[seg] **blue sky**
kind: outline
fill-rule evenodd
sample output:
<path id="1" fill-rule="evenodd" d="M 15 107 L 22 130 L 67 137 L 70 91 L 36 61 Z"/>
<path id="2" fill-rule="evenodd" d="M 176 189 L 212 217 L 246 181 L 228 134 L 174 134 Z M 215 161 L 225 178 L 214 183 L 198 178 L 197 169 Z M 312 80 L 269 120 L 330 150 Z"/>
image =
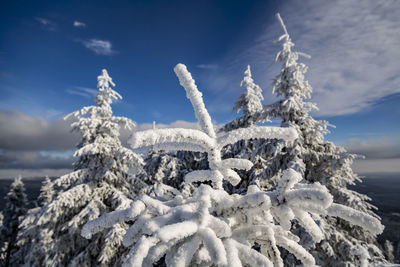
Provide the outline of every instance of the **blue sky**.
<path id="1" fill-rule="evenodd" d="M 19 173 L 28 175 L 35 168 L 37 173 L 62 173 L 70 164 L 70 155 L 77 138 L 68 133 L 68 123 L 59 119 L 64 115 L 92 103 L 97 77 L 103 67 L 107 69 L 117 85 L 116 90 L 125 98 L 114 106 L 114 113 L 132 118 L 143 128 L 154 120 L 159 124 L 190 127 L 195 120 L 191 107 L 173 72 L 173 67 L 178 63 L 186 64 L 204 95 L 205 102 L 215 122 L 220 124 L 236 117 L 231 112 L 234 100 L 242 93 L 239 84 L 247 64 L 251 64 L 254 80 L 263 88 L 266 104 L 277 100 L 271 95 L 271 80 L 280 68 L 272 63 L 281 46 L 273 41 L 282 33 L 274 14 L 280 12 L 298 50 L 311 55 L 311 59 L 300 59 L 310 67 L 306 77 L 315 90 L 312 99 L 321 109 L 312 114 L 320 119 L 326 119 L 336 126 L 326 138 L 353 151 L 366 154 L 367 158 L 356 170 L 365 172 L 400 171 L 400 50 L 400 2 L 391 0 L 379 1 L 295 1 L 1 1 L 0 17 L 0 178 Z"/>

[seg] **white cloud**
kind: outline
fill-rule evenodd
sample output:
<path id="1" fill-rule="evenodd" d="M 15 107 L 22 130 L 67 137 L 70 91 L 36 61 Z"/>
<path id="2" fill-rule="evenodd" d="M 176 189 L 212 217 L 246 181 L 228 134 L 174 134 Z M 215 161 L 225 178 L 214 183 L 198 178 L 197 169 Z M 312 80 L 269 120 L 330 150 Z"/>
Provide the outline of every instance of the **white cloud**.
<path id="1" fill-rule="evenodd" d="M 97 95 L 98 92 L 99 91 L 91 88 L 75 86 L 71 89 L 67 89 L 66 91 L 70 94 L 77 95 L 90 99 L 91 99 Z"/>
<path id="2" fill-rule="evenodd" d="M 73 26 L 78 28 L 82 28 L 86 27 L 86 24 L 82 22 L 78 21 L 74 21 L 73 24 Z"/>
<path id="3" fill-rule="evenodd" d="M 400 137 L 388 137 L 382 136 L 384 137 L 372 138 L 353 138 L 346 141 L 343 145 L 349 152 L 361 155 L 363 155 L 368 159 L 396 159 L 394 158 L 400 159 Z"/>
<path id="4" fill-rule="evenodd" d="M 36 18 L 35 19 L 43 25 L 49 25 L 51 23 L 50 20 L 44 18 L 38 17 Z"/>
<path id="5" fill-rule="evenodd" d="M 384 137 L 370 138 L 355 138 L 347 140 L 343 145 L 349 152 L 365 156 L 365 159 L 356 159 L 353 165 L 353 170 L 359 173 L 365 174 L 370 173 L 400 173 L 400 137 Z"/>
<path id="6" fill-rule="evenodd" d="M 41 117 L 34 117 L 21 112 L 13 110 L 14 111 L 0 111 L 0 149 L 7 150 L 27 151 L 50 150 L 55 151 L 74 148 L 78 141 L 78 134 L 70 134 L 70 128 L 71 120 L 66 121 L 61 118 L 50 122 Z"/>
<path id="7" fill-rule="evenodd" d="M 40 17 L 36 17 L 35 20 L 39 22 L 42 25 L 43 29 L 50 31 L 56 31 L 57 29 L 57 24 L 54 22 L 48 19 Z"/>
<path id="8" fill-rule="evenodd" d="M 195 67 L 202 69 L 214 70 L 218 68 L 218 65 L 216 64 L 200 64 Z"/>
<path id="9" fill-rule="evenodd" d="M 117 52 L 112 49 L 112 45 L 110 41 L 104 40 L 95 39 L 92 39 L 83 41 L 82 40 L 82 44 L 87 48 L 99 55 L 112 55 L 116 53 Z"/>
<path id="10" fill-rule="evenodd" d="M 294 50 L 304 52 L 311 55 L 312 59 L 299 59 L 310 67 L 306 77 L 314 89 L 312 101 L 317 103 L 320 109 L 316 114 L 320 116 L 331 116 L 357 113 L 373 106 L 376 101 L 386 96 L 400 92 L 400 75 L 398 75 L 400 58 L 400 37 L 399 33 L 400 17 L 400 1 L 388 0 L 336 0 L 330 1 L 310 0 L 298 1 L 283 1 L 278 9 L 295 44 Z M 208 87 L 220 95 L 230 94 L 239 96 L 241 91 L 238 83 L 242 78 L 241 74 L 247 64 L 251 65 L 255 82 L 260 84 L 264 90 L 266 102 L 272 102 L 270 93 L 271 89 L 271 80 L 279 71 L 279 66 L 275 65 L 270 68 L 276 54 L 280 48 L 280 44 L 273 43 L 283 32 L 275 17 L 271 16 L 264 27 L 264 31 L 258 34 L 258 38 L 240 54 L 234 48 L 220 63 L 220 71 L 217 75 L 211 73 L 205 78 L 208 82 Z M 220 76 L 218 81 L 215 76 Z M 224 102 L 233 101 L 228 99 Z"/>

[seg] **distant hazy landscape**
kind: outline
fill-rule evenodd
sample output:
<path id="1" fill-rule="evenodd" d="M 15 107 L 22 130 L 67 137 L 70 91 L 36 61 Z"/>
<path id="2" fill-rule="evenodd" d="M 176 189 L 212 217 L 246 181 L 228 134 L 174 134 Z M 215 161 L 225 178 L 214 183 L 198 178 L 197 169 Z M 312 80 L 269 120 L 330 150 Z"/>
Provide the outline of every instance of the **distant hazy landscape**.
<path id="1" fill-rule="evenodd" d="M 387 239 L 391 241 L 396 245 L 400 240 L 400 174 L 386 173 L 378 173 L 365 175 L 363 182 L 351 187 L 350 188 L 356 191 L 367 195 L 372 198 L 371 203 L 378 207 L 379 211 L 375 212 L 382 218 L 382 223 L 386 226 L 384 233 L 379 238 L 380 242 L 381 242 Z M 28 197 L 32 208 L 34 205 L 34 201 L 40 193 L 40 189 L 43 178 L 24 178 L 23 181 L 26 187 L 26 192 Z M 0 179 L 0 199 L 3 200 L 9 189 L 9 187 L 13 179 Z M 3 210 L 5 203 L 4 201 L 0 201 L 0 209 Z"/>
<path id="2" fill-rule="evenodd" d="M 382 222 L 385 227 L 383 234 L 379 236 L 378 240 L 381 242 L 387 239 L 391 241 L 396 245 L 400 240 L 400 173 L 392 174 L 394 173 L 386 174 L 378 173 L 376 174 L 371 174 L 365 175 L 363 182 L 351 187 L 350 188 L 356 191 L 367 195 L 372 198 L 371 203 L 378 208 L 377 214 L 382 218 Z"/>

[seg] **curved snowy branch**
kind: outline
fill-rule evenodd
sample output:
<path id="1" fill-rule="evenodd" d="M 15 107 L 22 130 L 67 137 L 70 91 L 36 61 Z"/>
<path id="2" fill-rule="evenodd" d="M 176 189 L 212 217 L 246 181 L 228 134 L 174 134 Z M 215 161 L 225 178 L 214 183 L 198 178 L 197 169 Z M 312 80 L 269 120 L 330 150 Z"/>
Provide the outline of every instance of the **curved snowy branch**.
<path id="1" fill-rule="evenodd" d="M 193 106 L 195 113 L 196 117 L 198 120 L 202 130 L 208 135 L 212 138 L 215 138 L 216 136 L 214 128 L 212 124 L 211 118 L 205 106 L 203 101 L 201 92 L 197 88 L 196 84 L 191 75 L 187 70 L 186 66 L 182 64 L 177 64 L 174 69 L 175 72 L 179 79 L 181 85 L 185 88 L 187 97 L 191 102 Z"/>
<path id="2" fill-rule="evenodd" d="M 143 202 L 139 201 L 136 201 L 131 204 L 130 208 L 123 210 L 119 210 L 108 213 L 96 219 L 92 220 L 85 224 L 81 231 L 81 235 L 86 238 L 90 239 L 94 233 L 95 234 L 107 228 L 111 227 L 117 223 L 134 219 L 138 216 L 145 210 L 145 206 Z"/>
<path id="3" fill-rule="evenodd" d="M 217 168 L 220 169 L 231 169 L 233 168 L 241 170 L 250 170 L 253 165 L 254 164 L 250 161 L 246 159 L 228 158 L 230 159 L 225 159 L 220 161 L 217 165 Z"/>
<path id="4" fill-rule="evenodd" d="M 384 227 L 377 218 L 374 217 L 363 212 L 361 212 L 346 206 L 334 203 L 328 208 L 328 214 L 331 216 L 335 216 L 346 220 L 355 225 L 358 225 L 374 234 L 378 234 L 383 233 Z"/>
<path id="5" fill-rule="evenodd" d="M 218 137 L 217 140 L 218 148 L 221 148 L 229 144 L 233 144 L 241 140 L 257 139 L 258 138 L 271 139 L 275 138 L 279 139 L 283 139 L 287 141 L 291 141 L 295 140 L 298 136 L 297 132 L 291 128 L 274 127 L 260 126 L 255 126 L 257 127 L 242 128 L 231 131 L 223 135 Z"/>
<path id="6" fill-rule="evenodd" d="M 128 141 L 132 148 L 142 148 L 151 147 L 154 145 L 162 146 L 164 144 L 172 149 L 176 143 L 176 148 L 173 150 L 179 150 L 183 146 L 187 149 L 198 151 L 198 148 L 201 147 L 205 150 L 211 150 L 215 145 L 215 141 L 206 134 L 198 130 L 192 129 L 187 129 L 176 128 L 172 129 L 154 129 L 139 132 L 135 132 Z M 190 145 L 194 144 L 194 146 Z"/>

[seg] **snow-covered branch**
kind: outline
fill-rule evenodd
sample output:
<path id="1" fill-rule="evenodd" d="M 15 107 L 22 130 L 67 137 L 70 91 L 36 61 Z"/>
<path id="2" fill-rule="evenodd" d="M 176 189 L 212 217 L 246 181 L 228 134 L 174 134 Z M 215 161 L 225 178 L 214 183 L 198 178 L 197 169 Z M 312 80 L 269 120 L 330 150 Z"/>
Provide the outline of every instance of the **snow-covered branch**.
<path id="1" fill-rule="evenodd" d="M 291 142 L 298 137 L 295 130 L 289 128 L 267 127 L 254 127 L 230 131 L 221 136 L 217 136 L 211 122 L 211 118 L 206 109 L 202 98 L 202 94 L 199 92 L 191 75 L 183 64 L 178 64 L 174 69 L 178 77 L 181 84 L 186 90 L 187 96 L 192 103 L 195 113 L 201 127 L 202 131 L 190 129 L 153 129 L 141 132 L 135 132 L 128 141 L 133 148 L 154 148 L 154 147 L 173 150 L 185 150 L 192 151 L 207 152 L 210 171 L 200 171 L 193 173 L 189 173 L 185 179 L 186 183 L 193 182 L 198 182 L 208 180 L 212 181 L 216 187 L 221 188 L 223 179 L 228 180 L 231 184 L 235 185 L 240 182 L 240 176 L 227 164 L 221 163 L 221 149 L 228 144 L 243 140 L 258 138 L 281 138 Z M 241 169 L 241 166 L 245 166 L 245 170 L 251 168 L 250 162 L 242 159 L 235 159 L 236 169 Z"/>

